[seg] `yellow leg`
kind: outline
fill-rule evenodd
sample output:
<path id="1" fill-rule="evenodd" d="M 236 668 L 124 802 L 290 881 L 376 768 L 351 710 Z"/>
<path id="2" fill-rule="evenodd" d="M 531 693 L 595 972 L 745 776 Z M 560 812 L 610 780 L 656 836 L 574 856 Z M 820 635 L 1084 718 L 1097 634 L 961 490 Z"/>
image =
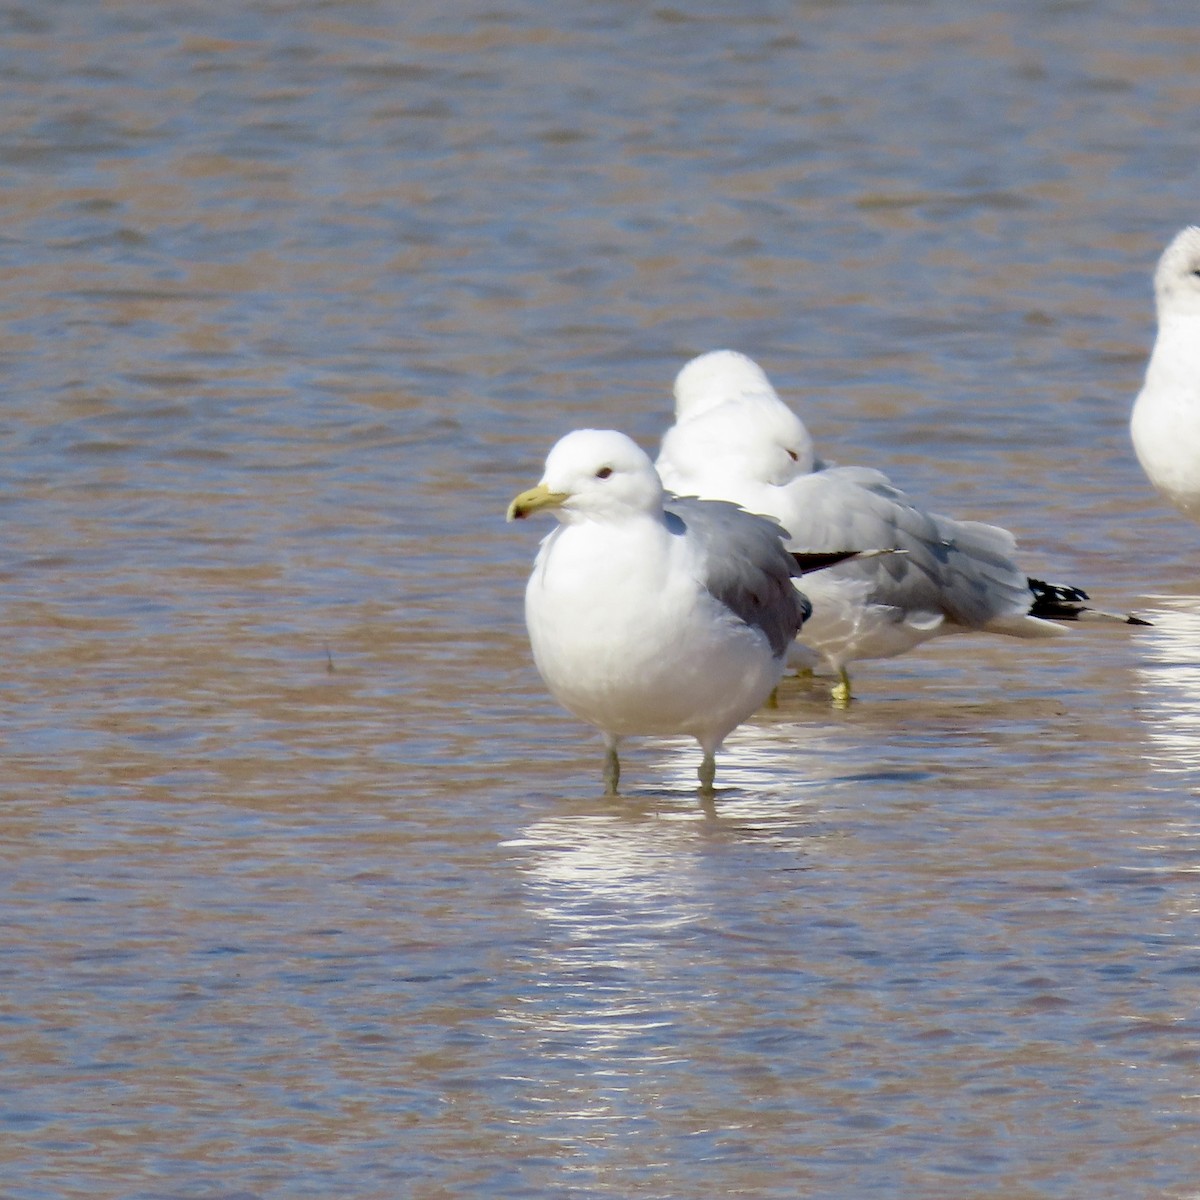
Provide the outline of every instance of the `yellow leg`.
<path id="1" fill-rule="evenodd" d="M 716 766 L 714 755 L 705 753 L 698 771 L 700 787 L 699 791 L 702 796 L 711 797 L 714 792 L 713 784 L 714 784 Z"/>
<path id="2" fill-rule="evenodd" d="M 609 796 L 617 796 L 620 777 L 620 767 L 616 742 L 607 746 L 604 765 L 604 772 L 605 794 Z"/>
<path id="3" fill-rule="evenodd" d="M 839 681 L 832 689 L 831 695 L 834 706 L 840 708 L 847 708 L 852 698 L 852 692 L 850 679 L 845 667 L 839 669 Z"/>

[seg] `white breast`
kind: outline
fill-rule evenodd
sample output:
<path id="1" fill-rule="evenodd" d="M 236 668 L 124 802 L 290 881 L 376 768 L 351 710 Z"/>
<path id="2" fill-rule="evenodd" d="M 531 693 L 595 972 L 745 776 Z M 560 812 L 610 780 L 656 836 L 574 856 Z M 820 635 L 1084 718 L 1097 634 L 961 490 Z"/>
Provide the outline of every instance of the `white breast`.
<path id="1" fill-rule="evenodd" d="M 762 632 L 748 627 L 709 595 L 702 583 L 703 564 L 687 560 L 692 552 L 686 539 L 671 535 L 660 522 L 647 519 L 611 525 L 589 522 L 558 527 L 543 544 L 526 592 L 526 614 L 536 666 L 554 697 L 574 714 L 613 735 L 690 733 L 704 743 L 719 739 L 767 697 L 778 680 L 781 668 Z"/>
<path id="2" fill-rule="evenodd" d="M 1131 423 L 1131 436 L 1137 457 L 1153 485 L 1191 518 L 1200 521 L 1200 322 L 1189 319 L 1168 322 L 1161 325 L 1142 390 L 1134 405 Z"/>

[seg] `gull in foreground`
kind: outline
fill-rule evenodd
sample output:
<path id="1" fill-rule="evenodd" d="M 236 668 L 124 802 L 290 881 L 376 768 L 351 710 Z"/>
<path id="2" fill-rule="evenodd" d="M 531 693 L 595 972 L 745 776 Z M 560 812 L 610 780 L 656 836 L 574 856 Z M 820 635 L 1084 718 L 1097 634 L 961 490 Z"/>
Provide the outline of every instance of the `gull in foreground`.
<path id="1" fill-rule="evenodd" d="M 765 702 L 779 682 L 789 646 L 810 609 L 791 581 L 798 567 L 784 546 L 784 532 L 776 524 L 726 503 L 668 498 L 649 457 L 629 438 L 615 431 L 579 430 L 565 436 L 551 449 L 540 484 L 514 498 L 506 514 L 511 521 L 547 509 L 561 522 L 542 542 L 526 592 L 526 619 L 536 666 L 551 693 L 566 709 L 602 731 L 607 749 L 604 774 L 607 793 L 616 794 L 619 778 L 618 742 L 625 735 L 691 735 L 704 752 L 699 774 L 701 794 L 712 794 L 716 753 L 726 735 Z"/>
<path id="2" fill-rule="evenodd" d="M 1052 637 L 1064 632 L 1055 621 L 1114 616 L 1087 608 L 1083 590 L 1031 580 L 1012 561 L 1016 540 L 1004 528 L 953 519 L 919 509 L 880 472 L 864 467 L 826 467 L 814 458 L 811 440 L 801 421 L 775 392 L 755 362 L 733 351 L 715 351 L 688 362 L 676 380 L 677 422 L 664 437 L 657 465 L 663 484 L 678 494 L 728 500 L 778 521 L 789 532 L 791 550 L 896 550 L 904 553 L 866 555 L 807 578 L 804 587 L 814 609 L 799 639 L 838 675 L 833 700 L 845 705 L 852 695 L 847 666 L 856 660 L 897 656 L 934 637 L 973 630 L 1026 638 Z M 1123 616 L 1117 620 L 1146 624 Z"/>
<path id="3" fill-rule="evenodd" d="M 1131 421 L 1131 438 L 1138 458 L 1151 483 L 1173 505 L 1194 521 L 1200 521 L 1200 227 L 1192 226 L 1181 231 L 1162 253 L 1154 277 L 1158 330 L 1143 386 L 1134 404 Z"/>

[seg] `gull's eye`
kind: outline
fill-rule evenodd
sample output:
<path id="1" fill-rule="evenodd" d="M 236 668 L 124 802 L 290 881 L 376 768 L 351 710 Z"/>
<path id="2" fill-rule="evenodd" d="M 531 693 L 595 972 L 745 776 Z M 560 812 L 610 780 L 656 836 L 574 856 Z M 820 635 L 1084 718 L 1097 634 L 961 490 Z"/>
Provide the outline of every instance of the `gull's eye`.
<path id="1" fill-rule="evenodd" d="M 788 457 L 794 462 L 799 462 L 799 455 L 794 451 L 789 448 L 787 451 Z"/>
<path id="2" fill-rule="evenodd" d="M 595 477 L 599 479 L 604 480 L 608 478 L 612 475 L 613 471 L 611 467 L 605 466 L 596 471 Z"/>

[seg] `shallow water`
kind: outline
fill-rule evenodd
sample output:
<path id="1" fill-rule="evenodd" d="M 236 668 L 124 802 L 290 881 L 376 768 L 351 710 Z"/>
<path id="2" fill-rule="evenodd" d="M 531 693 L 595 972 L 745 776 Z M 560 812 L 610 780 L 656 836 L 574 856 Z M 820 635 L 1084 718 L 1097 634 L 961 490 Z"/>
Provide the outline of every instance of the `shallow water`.
<path id="1" fill-rule="evenodd" d="M 0 1172 L 5 1200 L 321 1197 L 993 1197 L 1193 1197 L 1200 1140 L 1200 816 L 1200 532 L 1157 502 L 1134 462 L 1125 426 L 1154 330 L 1149 275 L 1162 244 L 1196 212 L 1200 30 L 1183 0 L 694 4 L 64 3 L 7 7 L 0 46 L 0 355 L 5 381 L 0 925 Z M 558 434 L 582 424 L 622 427 L 652 449 L 668 418 L 670 379 L 689 355 L 724 344 L 751 352 L 799 407 L 827 457 L 874 464 L 938 509 L 1012 527 L 1031 573 L 1086 586 L 1106 608 L 1138 608 L 1154 629 L 1080 628 L 1064 645 L 957 639 L 857 671 L 859 702 L 839 713 L 801 681 L 729 740 L 715 805 L 696 802 L 694 746 L 648 741 L 629 750 L 626 798 L 601 798 L 599 742 L 549 701 L 530 666 L 520 602 L 537 531 L 501 519 Z"/>

